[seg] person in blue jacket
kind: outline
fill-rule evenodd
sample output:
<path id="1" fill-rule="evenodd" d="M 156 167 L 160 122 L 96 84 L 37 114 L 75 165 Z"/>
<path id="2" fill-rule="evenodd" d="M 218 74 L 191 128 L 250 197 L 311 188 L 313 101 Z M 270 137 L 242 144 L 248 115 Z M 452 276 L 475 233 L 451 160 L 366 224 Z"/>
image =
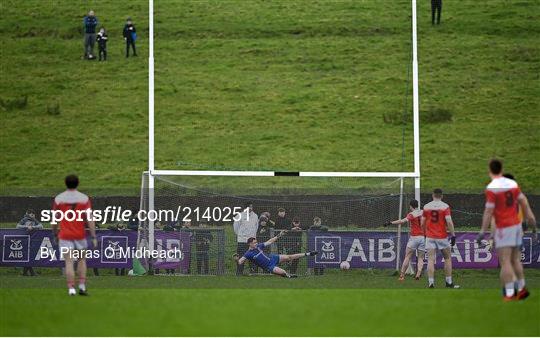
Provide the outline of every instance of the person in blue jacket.
<path id="1" fill-rule="evenodd" d="M 94 55 L 93 51 L 96 38 L 96 28 L 99 22 L 93 10 L 90 10 L 83 20 L 84 42 L 84 59 L 94 59 Z"/>

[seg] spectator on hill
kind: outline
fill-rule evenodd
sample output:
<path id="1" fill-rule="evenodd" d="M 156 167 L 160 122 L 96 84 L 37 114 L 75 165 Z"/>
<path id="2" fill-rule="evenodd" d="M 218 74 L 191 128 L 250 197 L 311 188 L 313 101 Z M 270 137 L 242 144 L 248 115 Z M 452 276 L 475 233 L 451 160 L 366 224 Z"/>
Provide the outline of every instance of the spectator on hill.
<path id="1" fill-rule="evenodd" d="M 128 17 L 125 25 L 123 31 L 123 35 L 126 42 L 126 58 L 130 57 L 129 56 L 129 49 L 131 45 L 133 52 L 133 56 L 137 56 L 135 44 L 135 42 L 137 38 L 136 29 L 132 22 L 131 18 L 129 17 Z"/>
<path id="2" fill-rule="evenodd" d="M 213 236 L 210 231 L 206 229 L 206 224 L 200 223 L 199 228 L 195 233 L 195 249 L 196 255 L 197 273 L 201 275 L 201 274 L 208 275 L 209 271 L 209 255 L 210 245 L 213 240 Z"/>
<path id="3" fill-rule="evenodd" d="M 437 11 L 437 19 L 436 23 L 439 24 L 440 24 L 441 15 L 442 7 L 442 0 L 431 0 L 431 5 L 432 21 L 432 25 L 435 25 L 435 15 Z"/>
<path id="4" fill-rule="evenodd" d="M 238 220 L 233 223 L 233 227 L 234 231 L 237 236 L 237 248 L 236 253 L 242 257 L 249 248 L 249 245 L 247 244 L 247 240 L 252 237 L 256 237 L 257 232 L 258 228 L 258 218 L 257 214 L 253 210 L 253 205 L 251 201 L 245 204 L 245 209 L 241 212 L 239 220 Z M 244 266 L 239 264 L 236 272 L 237 276 L 243 275 Z M 250 272 L 253 273 L 255 272 L 255 265 L 250 262 Z"/>
<path id="5" fill-rule="evenodd" d="M 320 217 L 315 217 L 313 220 L 313 224 L 314 225 L 310 226 L 309 231 L 317 231 L 324 232 L 328 231 L 328 228 L 322 225 L 322 221 Z M 314 270 L 314 274 L 317 275 L 323 275 L 324 273 L 324 267 L 315 267 Z"/>
<path id="6" fill-rule="evenodd" d="M 43 229 L 43 225 L 35 218 L 35 213 L 32 209 L 28 209 L 23 217 L 16 227 L 18 229 L 24 229 L 29 234 L 35 230 L 39 229 Z M 23 267 L 23 275 L 26 276 L 30 275 L 31 276 L 36 276 L 35 272 L 32 267 Z"/>
<path id="7" fill-rule="evenodd" d="M 107 46 L 108 37 L 106 32 L 104 28 L 102 27 L 97 35 L 97 39 L 99 51 L 99 61 L 106 61 L 107 57 Z"/>
<path id="8" fill-rule="evenodd" d="M 98 20 L 93 10 L 89 10 L 87 17 L 86 15 L 83 20 L 84 40 L 84 58 L 89 59 L 94 59 L 93 50 L 96 39 L 96 28 L 98 24 Z"/>

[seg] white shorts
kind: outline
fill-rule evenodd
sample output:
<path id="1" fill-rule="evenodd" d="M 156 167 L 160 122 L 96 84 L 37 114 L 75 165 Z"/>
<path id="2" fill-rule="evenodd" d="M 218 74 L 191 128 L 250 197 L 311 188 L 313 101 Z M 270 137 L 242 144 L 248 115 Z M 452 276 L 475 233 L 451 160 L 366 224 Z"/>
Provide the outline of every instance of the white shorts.
<path id="1" fill-rule="evenodd" d="M 523 233 L 521 224 L 515 225 L 503 228 L 497 228 L 495 231 L 495 235 L 494 240 L 495 244 L 495 248 L 510 247 L 520 247 L 523 243 Z"/>
<path id="2" fill-rule="evenodd" d="M 428 250 L 431 249 L 442 250 L 448 248 L 450 248 L 450 243 L 447 238 L 440 239 L 436 238 L 428 238 L 430 237 L 426 238 L 426 247 Z"/>
<path id="3" fill-rule="evenodd" d="M 88 248 L 88 244 L 86 239 L 76 240 L 71 240 L 59 239 L 59 247 L 60 249 L 65 248 L 67 248 L 71 250 L 83 250 Z"/>
<path id="4" fill-rule="evenodd" d="M 424 236 L 411 236 L 408 241 L 407 244 L 407 248 L 409 248 L 413 250 L 425 251 L 425 240 Z"/>

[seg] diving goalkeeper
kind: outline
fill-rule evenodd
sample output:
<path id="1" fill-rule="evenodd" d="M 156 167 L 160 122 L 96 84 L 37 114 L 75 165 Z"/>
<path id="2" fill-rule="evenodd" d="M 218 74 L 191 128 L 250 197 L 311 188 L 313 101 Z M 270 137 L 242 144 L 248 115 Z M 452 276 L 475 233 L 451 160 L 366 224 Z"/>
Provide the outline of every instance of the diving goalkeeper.
<path id="1" fill-rule="evenodd" d="M 292 261 L 303 257 L 316 255 L 317 251 L 310 252 L 284 255 L 272 254 L 268 256 L 264 253 L 263 249 L 269 246 L 285 234 L 285 231 L 281 231 L 278 235 L 263 243 L 258 243 L 256 238 L 250 237 L 247 241 L 249 248 L 241 258 L 237 253 L 233 256 L 239 265 L 244 264 L 245 261 L 248 260 L 256 264 L 256 265 L 270 273 L 287 278 L 296 278 L 297 276 L 289 273 L 278 266 L 279 263 Z"/>

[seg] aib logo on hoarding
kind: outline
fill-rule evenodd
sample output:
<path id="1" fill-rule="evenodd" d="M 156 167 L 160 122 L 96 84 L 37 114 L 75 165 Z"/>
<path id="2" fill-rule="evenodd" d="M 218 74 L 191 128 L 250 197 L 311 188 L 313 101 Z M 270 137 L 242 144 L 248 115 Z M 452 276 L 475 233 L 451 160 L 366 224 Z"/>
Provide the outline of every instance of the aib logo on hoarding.
<path id="1" fill-rule="evenodd" d="M 315 248 L 319 253 L 315 257 L 315 263 L 319 263 L 338 264 L 341 262 L 341 238 L 337 236 L 315 236 Z"/>
<path id="2" fill-rule="evenodd" d="M 522 263 L 527 265 L 532 263 L 532 246 L 533 248 L 532 238 L 528 237 L 530 238 L 523 238 L 523 244 L 521 248 L 521 259 Z"/>
<path id="3" fill-rule="evenodd" d="M 3 240 L 3 249 L 2 262 L 29 262 L 30 244 L 30 235 L 4 235 Z"/>
<path id="4" fill-rule="evenodd" d="M 101 262 L 104 263 L 127 263 L 128 245 L 128 236 L 101 236 L 101 249 L 102 247 Z"/>

